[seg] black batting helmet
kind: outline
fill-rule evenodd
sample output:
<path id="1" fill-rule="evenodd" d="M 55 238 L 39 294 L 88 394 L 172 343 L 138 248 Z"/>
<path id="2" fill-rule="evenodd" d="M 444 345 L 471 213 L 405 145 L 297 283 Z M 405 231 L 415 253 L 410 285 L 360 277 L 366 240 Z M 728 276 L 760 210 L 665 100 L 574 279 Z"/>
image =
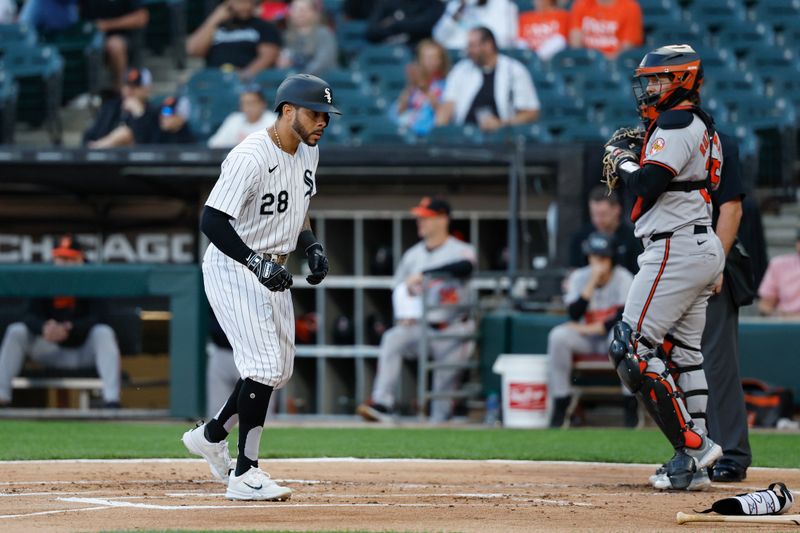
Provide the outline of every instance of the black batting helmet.
<path id="1" fill-rule="evenodd" d="M 592 232 L 583 243 L 582 250 L 585 255 L 593 255 L 613 258 L 615 254 L 613 237 L 607 234 L 600 232 Z"/>
<path id="2" fill-rule="evenodd" d="M 309 74 L 298 74 L 287 77 L 278 87 L 275 100 L 276 104 L 275 111 L 279 111 L 282 105 L 287 103 L 306 108 L 319 112 L 332 113 L 342 115 L 333 103 L 333 93 L 328 83 L 320 78 Z"/>

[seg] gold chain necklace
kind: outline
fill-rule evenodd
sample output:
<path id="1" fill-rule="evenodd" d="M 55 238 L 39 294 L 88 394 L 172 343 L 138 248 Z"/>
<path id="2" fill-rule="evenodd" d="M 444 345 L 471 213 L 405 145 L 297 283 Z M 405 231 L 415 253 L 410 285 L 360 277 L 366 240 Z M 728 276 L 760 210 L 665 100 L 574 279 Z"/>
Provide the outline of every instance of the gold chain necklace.
<path id="1" fill-rule="evenodd" d="M 274 125 L 272 129 L 274 136 L 275 139 L 280 150 L 283 151 L 282 145 L 278 134 L 277 129 Z"/>

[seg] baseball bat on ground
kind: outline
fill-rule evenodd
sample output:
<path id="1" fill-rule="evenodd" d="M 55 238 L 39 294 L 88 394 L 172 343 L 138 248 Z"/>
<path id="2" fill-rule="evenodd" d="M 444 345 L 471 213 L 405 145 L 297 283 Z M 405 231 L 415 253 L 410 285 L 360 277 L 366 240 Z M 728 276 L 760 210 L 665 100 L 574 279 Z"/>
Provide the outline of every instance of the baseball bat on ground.
<path id="1" fill-rule="evenodd" d="M 676 520 L 678 524 L 682 524 L 690 522 L 729 522 L 738 523 L 777 524 L 796 525 L 800 526 L 800 514 L 788 515 L 766 515 L 758 516 L 738 515 L 734 516 L 724 515 L 698 514 L 690 514 L 678 512 L 676 516 Z"/>

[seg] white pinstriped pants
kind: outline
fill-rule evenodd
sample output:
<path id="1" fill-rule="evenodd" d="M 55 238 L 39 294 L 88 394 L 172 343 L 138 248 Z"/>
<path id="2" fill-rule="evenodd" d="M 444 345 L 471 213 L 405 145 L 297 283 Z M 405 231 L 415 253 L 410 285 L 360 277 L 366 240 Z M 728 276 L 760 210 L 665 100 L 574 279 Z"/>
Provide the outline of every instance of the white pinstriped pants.
<path id="1" fill-rule="evenodd" d="M 206 294 L 214 312 L 233 349 L 234 362 L 241 376 L 279 389 L 287 383 L 293 372 L 295 349 L 294 339 L 295 335 L 294 312 L 290 291 L 272 292 L 259 283 L 255 275 L 242 265 L 219 252 L 209 258 L 208 253 L 202 267 Z"/>

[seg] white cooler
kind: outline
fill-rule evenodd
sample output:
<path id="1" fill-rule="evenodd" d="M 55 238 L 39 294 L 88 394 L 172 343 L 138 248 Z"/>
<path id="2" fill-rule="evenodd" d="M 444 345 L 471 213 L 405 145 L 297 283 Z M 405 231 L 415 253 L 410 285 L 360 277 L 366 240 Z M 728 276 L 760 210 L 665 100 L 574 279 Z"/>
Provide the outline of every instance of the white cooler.
<path id="1" fill-rule="evenodd" d="M 502 417 L 504 426 L 514 428 L 547 428 L 549 423 L 549 413 L 547 379 L 547 356 L 539 354 L 501 354 L 494 363 L 492 371 L 502 376 Z"/>

